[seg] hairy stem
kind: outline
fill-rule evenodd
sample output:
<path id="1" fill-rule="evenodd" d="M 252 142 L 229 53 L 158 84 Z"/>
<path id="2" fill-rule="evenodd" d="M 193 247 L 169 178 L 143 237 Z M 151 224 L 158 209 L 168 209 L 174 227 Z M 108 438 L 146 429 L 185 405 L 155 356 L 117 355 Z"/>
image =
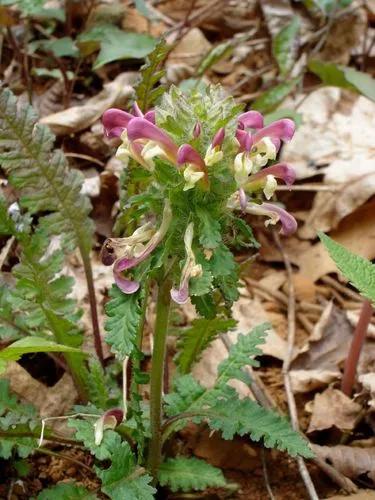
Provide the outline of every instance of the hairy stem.
<path id="1" fill-rule="evenodd" d="M 164 364 L 166 353 L 166 346 L 167 332 L 171 299 L 170 294 L 171 284 L 169 279 L 165 279 L 159 286 L 156 310 L 156 316 L 154 334 L 154 346 L 152 358 L 152 364 L 150 386 L 150 408 L 151 430 L 151 438 L 148 456 L 148 467 L 154 479 L 156 479 L 161 459 L 162 435 L 161 425 L 162 423 L 162 392 L 163 386 Z"/>
<path id="2" fill-rule="evenodd" d="M 104 364 L 104 359 L 102 346 L 99 326 L 98 319 L 97 307 L 94 284 L 91 263 L 89 255 L 84 249 L 80 247 L 80 251 L 83 263 L 87 284 L 89 298 L 90 308 L 94 339 L 95 350 L 98 357 L 103 367 Z"/>
<path id="3" fill-rule="evenodd" d="M 343 393 L 350 397 L 352 393 L 359 359 L 373 312 L 373 308 L 369 300 L 365 300 L 362 305 L 360 316 L 356 327 L 353 336 L 348 355 L 345 362 L 344 373 L 342 381 L 341 389 Z"/>

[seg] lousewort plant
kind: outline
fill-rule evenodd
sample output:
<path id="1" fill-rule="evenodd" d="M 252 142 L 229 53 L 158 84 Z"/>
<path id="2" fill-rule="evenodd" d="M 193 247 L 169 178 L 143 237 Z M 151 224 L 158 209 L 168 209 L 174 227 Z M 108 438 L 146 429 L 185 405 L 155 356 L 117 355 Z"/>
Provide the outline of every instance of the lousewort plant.
<path id="1" fill-rule="evenodd" d="M 61 186 L 68 185 L 67 168 L 61 156 L 50 151 L 52 140 L 43 148 L 36 147 L 45 138 L 45 129 L 27 125 L 31 111 L 16 111 L 14 99 L 5 93 L 1 103 L 3 166 L 24 196 L 20 204 L 32 213 L 50 211 L 33 230 L 27 214 L 14 215 L 2 205 L 4 225 L 1 232 L 17 237 L 23 253 L 16 274 L 16 292 L 8 291 L 2 300 L 10 307 L 22 303 L 34 317 L 33 331 L 40 329 L 38 351 L 62 351 L 85 404 L 77 407 L 67 424 L 75 430 L 74 439 L 84 444 L 95 457 L 95 472 L 101 480 L 103 493 L 116 500 L 154 498 L 158 485 L 185 491 L 228 486 L 220 470 L 197 458 L 173 454 L 169 445 L 175 434 L 190 422 L 203 423 L 227 439 L 244 435 L 295 456 L 312 457 L 312 452 L 303 437 L 293 430 L 285 418 L 262 407 L 250 398 L 240 398 L 229 382 L 235 379 L 249 384 L 248 366 L 258 366 L 256 358 L 270 326 L 263 324 L 239 336 L 225 360 L 219 363 L 216 383 L 208 389 L 192 376 L 191 369 L 208 345 L 219 335 L 235 327 L 230 308 L 239 296 L 239 267 L 231 251 L 258 246 L 244 215 L 249 214 L 263 217 L 266 225 L 279 225 L 280 234 L 287 236 L 296 231 L 296 221 L 281 205 L 270 201 L 279 181 L 289 185 L 296 179 L 293 168 L 285 163 L 276 163 L 281 144 L 292 139 L 295 127 L 292 120 L 282 119 L 264 127 L 262 115 L 256 111 L 245 112 L 218 87 L 212 86 L 202 93 L 192 92 L 186 95 L 173 86 L 153 110 L 141 110 L 135 103 L 131 112 L 110 108 L 103 116 L 104 134 L 118 140 L 117 157 L 123 162 L 129 189 L 124 205 L 126 235 L 105 240 L 101 252 L 102 263 L 113 268 L 114 282 L 106 308 L 106 341 L 120 363 L 123 375 L 123 394 L 119 393 L 115 369 L 105 369 L 95 360 L 86 361 L 78 347 L 82 341 L 76 325 L 79 317 L 71 300 L 66 298 L 72 281 L 55 275 L 61 272 L 62 253 L 46 253 L 49 234 L 61 234 L 66 252 L 78 245 L 85 260 L 89 286 L 92 273 L 87 261 L 91 227 L 84 222 L 88 211 L 86 200 L 79 212 L 79 179 L 75 176 L 70 182 L 76 189 L 63 191 Z M 143 338 L 148 307 L 155 312 L 151 337 L 152 359 L 150 374 L 143 372 Z M 194 305 L 198 317 L 176 334 L 176 320 L 172 319 L 171 308 L 176 311 L 189 301 Z M 165 372 L 167 361 L 166 342 L 171 326 L 177 339 L 173 385 L 170 389 Z M 52 440 L 57 438 L 45 420 L 43 424 L 44 437 Z M 21 420 L 35 430 L 35 414 Z M 25 325 L 17 316 L 15 326 L 24 331 Z M 34 173 L 43 166 L 43 182 Z M 33 178 L 26 177 L 31 164 L 34 170 Z M 149 397 L 143 397 L 147 384 L 151 390 Z M 17 159 L 12 151 L 13 146 L 18 148 Z"/>

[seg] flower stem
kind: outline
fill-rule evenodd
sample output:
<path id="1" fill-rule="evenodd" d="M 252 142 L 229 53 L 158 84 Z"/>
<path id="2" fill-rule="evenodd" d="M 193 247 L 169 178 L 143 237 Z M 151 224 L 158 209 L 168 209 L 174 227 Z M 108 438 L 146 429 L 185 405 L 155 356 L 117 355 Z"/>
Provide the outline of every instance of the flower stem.
<path id="1" fill-rule="evenodd" d="M 148 454 L 148 467 L 155 481 L 156 480 L 161 459 L 162 435 L 161 425 L 162 423 L 162 400 L 163 380 L 166 351 L 166 342 L 171 298 L 170 295 L 171 283 L 169 279 L 166 279 L 159 284 L 158 295 L 156 309 L 156 316 L 154 334 L 154 345 L 152 358 L 152 362 L 150 386 L 150 408 L 151 430 L 151 439 Z"/>
<path id="2" fill-rule="evenodd" d="M 80 251 L 83 263 L 87 284 L 89 298 L 91 318 L 92 322 L 94 341 L 95 350 L 99 360 L 103 367 L 104 365 L 104 359 L 102 346 L 99 326 L 96 300 L 94 284 L 91 263 L 89 254 L 82 248 L 80 248 Z"/>
<path id="3" fill-rule="evenodd" d="M 369 325 L 373 312 L 373 308 L 369 300 L 365 300 L 363 303 L 358 322 L 354 332 L 348 355 L 346 359 L 341 389 L 343 393 L 350 397 L 352 393 L 357 369 L 358 363 Z"/>

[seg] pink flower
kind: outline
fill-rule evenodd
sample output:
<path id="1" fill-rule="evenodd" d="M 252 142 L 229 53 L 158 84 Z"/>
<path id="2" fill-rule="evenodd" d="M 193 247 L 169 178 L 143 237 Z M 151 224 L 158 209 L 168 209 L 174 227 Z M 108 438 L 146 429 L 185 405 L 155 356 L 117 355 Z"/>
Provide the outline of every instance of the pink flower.
<path id="1" fill-rule="evenodd" d="M 271 203 L 263 203 L 259 205 L 258 204 L 249 202 L 246 207 L 246 213 L 257 215 L 263 215 L 269 217 L 265 224 L 267 226 L 270 224 L 274 225 L 278 222 L 280 222 L 282 226 L 280 234 L 288 236 L 294 233 L 297 229 L 297 223 L 294 217 L 285 210 L 278 205 Z"/>
<path id="2" fill-rule="evenodd" d="M 251 128 L 258 129 L 262 128 L 264 123 L 264 119 L 261 113 L 252 110 L 252 111 L 245 112 L 241 114 L 238 116 L 238 120 L 240 127 L 247 128 Z"/>
<path id="3" fill-rule="evenodd" d="M 180 304 L 184 304 L 188 301 L 189 295 L 189 284 L 190 278 L 200 276 L 202 273 L 202 268 L 200 264 L 196 264 L 195 257 L 192 247 L 194 228 L 193 223 L 190 223 L 187 227 L 185 232 L 184 239 L 185 249 L 186 255 L 186 259 L 181 275 L 179 286 L 178 288 L 172 288 L 171 292 L 171 296 L 174 302 Z"/>
<path id="4" fill-rule="evenodd" d="M 151 141 L 160 147 L 171 161 L 176 164 L 178 147 L 177 146 L 167 133 L 146 119 L 137 117 L 131 120 L 128 125 L 127 130 L 128 139 L 131 141 L 137 141 L 142 140 Z"/>
<path id="5" fill-rule="evenodd" d="M 116 284 L 125 294 L 130 294 L 135 293 L 139 288 L 141 284 L 137 281 L 131 280 L 124 276 L 123 272 L 133 268 L 148 257 L 163 239 L 171 222 L 172 214 L 169 201 L 166 201 L 164 208 L 162 221 L 158 230 L 154 231 L 150 223 L 147 223 L 143 226 L 135 231 L 132 236 L 125 238 L 121 238 L 107 239 L 103 246 L 101 254 L 102 261 L 104 265 L 110 265 L 114 264 L 113 271 Z"/>
<path id="6" fill-rule="evenodd" d="M 254 144 L 256 144 L 265 137 L 269 137 L 272 141 L 276 141 L 275 145 L 278 150 L 277 143 L 280 147 L 280 141 L 286 142 L 290 142 L 295 132 L 295 123 L 290 119 L 280 119 L 261 129 L 256 132 L 253 137 Z"/>
<path id="7" fill-rule="evenodd" d="M 263 169 L 256 173 L 249 176 L 246 188 L 251 188 L 252 183 L 257 183 L 260 181 L 264 181 L 268 175 L 272 175 L 272 176 L 282 180 L 286 183 L 286 185 L 290 186 L 294 183 L 296 176 L 295 171 L 289 164 L 285 163 L 279 163 Z"/>

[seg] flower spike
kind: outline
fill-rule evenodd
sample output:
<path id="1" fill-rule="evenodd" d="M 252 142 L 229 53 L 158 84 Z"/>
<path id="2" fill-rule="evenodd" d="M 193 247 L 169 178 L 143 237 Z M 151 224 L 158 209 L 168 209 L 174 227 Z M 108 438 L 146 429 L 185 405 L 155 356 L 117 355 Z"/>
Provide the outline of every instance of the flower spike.
<path id="1" fill-rule="evenodd" d="M 200 264 L 196 264 L 195 257 L 194 253 L 192 249 L 192 244 L 194 232 L 194 224 L 190 223 L 187 227 L 185 232 L 184 239 L 185 249 L 186 255 L 186 259 L 181 275 L 180 283 L 178 288 L 172 288 L 171 292 L 171 296 L 174 301 L 179 304 L 184 304 L 188 301 L 189 295 L 189 282 L 190 278 L 200 276 L 202 273 L 202 268 Z"/>

